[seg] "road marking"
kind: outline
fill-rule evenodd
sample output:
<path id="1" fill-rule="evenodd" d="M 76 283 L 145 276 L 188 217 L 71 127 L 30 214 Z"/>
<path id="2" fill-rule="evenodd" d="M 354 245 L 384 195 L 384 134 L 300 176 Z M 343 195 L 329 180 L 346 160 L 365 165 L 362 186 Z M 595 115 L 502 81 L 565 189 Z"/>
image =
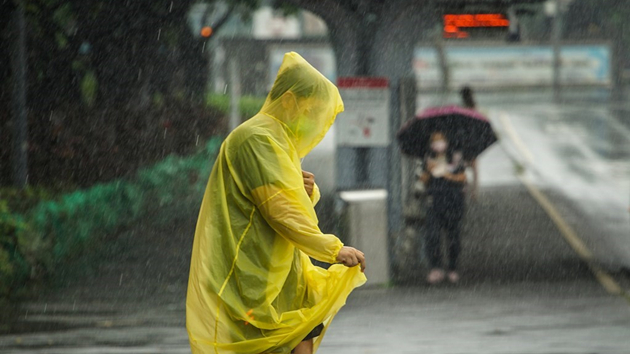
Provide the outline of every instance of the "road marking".
<path id="1" fill-rule="evenodd" d="M 630 292 L 622 289 L 615 279 L 599 266 L 594 259 L 591 251 L 568 223 L 561 215 L 553 204 L 542 191 L 541 191 L 531 182 L 529 178 L 522 173 L 516 175 L 521 182 L 528 190 L 530 194 L 547 214 L 554 223 L 561 234 L 570 246 L 587 265 L 598 281 L 607 292 L 611 294 L 624 297 L 630 303 Z M 510 120 L 508 115 L 502 112 L 499 117 L 504 130 L 506 134 L 513 143 L 521 155 L 532 165 L 534 160 L 533 156 L 514 128 Z"/>
<path id="2" fill-rule="evenodd" d="M 573 250 L 585 261 L 600 283 L 610 294 L 619 295 L 624 295 L 624 291 L 615 280 L 598 265 L 596 263 L 591 252 L 569 224 L 565 220 L 560 214 L 550 200 L 524 176 L 520 175 L 518 177 L 528 190 L 530 194 L 538 203 L 552 220 L 560 232 Z"/>
<path id="3" fill-rule="evenodd" d="M 508 115 L 504 111 L 499 115 L 499 119 L 505 131 L 516 147 L 529 164 L 533 164 L 534 162 L 533 154 L 529 150 L 516 131 L 510 120 Z"/>

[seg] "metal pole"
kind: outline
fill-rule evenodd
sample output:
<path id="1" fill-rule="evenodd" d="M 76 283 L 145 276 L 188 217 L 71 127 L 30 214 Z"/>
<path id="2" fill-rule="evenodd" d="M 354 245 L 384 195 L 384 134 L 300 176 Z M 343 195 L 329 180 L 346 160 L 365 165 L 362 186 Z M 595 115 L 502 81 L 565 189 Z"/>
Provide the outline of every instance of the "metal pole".
<path id="1" fill-rule="evenodd" d="M 555 102 L 559 102 L 561 94 L 561 79 L 560 75 L 561 67 L 561 57 L 560 48 L 562 33 L 562 20 L 563 14 L 562 5 L 559 0 L 555 0 L 555 15 L 553 18 L 552 41 L 553 49 L 553 96 Z"/>
<path id="2" fill-rule="evenodd" d="M 390 252 L 394 249 L 391 245 L 395 244 L 401 233 L 403 223 L 402 214 L 402 197 L 401 184 L 402 171 L 401 156 L 396 139 L 396 134 L 401 125 L 401 107 L 404 97 L 405 92 L 401 89 L 404 84 L 402 79 L 390 79 L 390 143 L 387 149 L 389 157 L 387 166 L 388 170 L 387 182 L 388 198 L 388 234 L 390 238 Z M 390 266 L 393 265 L 394 255 L 390 254 Z"/>
<path id="3" fill-rule="evenodd" d="M 390 269 L 396 270 L 397 257 L 404 257 L 404 255 L 396 254 L 397 250 L 395 245 L 399 244 L 402 237 L 405 224 L 403 214 L 403 193 L 408 192 L 403 190 L 403 168 L 402 157 L 396 139 L 396 134 L 400 128 L 403 121 L 415 112 L 415 102 L 417 96 L 415 78 L 403 77 L 390 81 L 390 144 L 388 148 L 388 177 L 387 181 L 388 199 L 388 226 L 390 261 Z M 413 264 L 413 260 L 401 260 L 408 264 Z M 401 274 L 391 274 L 396 278 L 401 276 Z"/>
<path id="4" fill-rule="evenodd" d="M 370 164 L 370 148 L 364 147 L 355 148 L 356 168 L 356 183 L 358 188 L 367 189 L 373 188 L 375 183 L 374 182 L 370 175 L 369 162 Z"/>
<path id="5" fill-rule="evenodd" d="M 442 23 L 439 23 L 436 27 L 434 35 L 434 43 L 437 55 L 440 71 L 442 75 L 441 86 L 440 98 L 440 102 L 443 102 L 447 99 L 451 84 L 450 73 L 444 40 L 444 32 Z"/>
<path id="6" fill-rule="evenodd" d="M 28 157 L 27 153 L 28 145 L 28 120 L 26 102 L 26 85 L 27 73 L 26 50 L 26 28 L 24 10 L 24 3 L 20 1 L 14 14 L 13 24 L 14 30 L 14 43 L 11 60 L 12 66 L 13 98 L 12 102 L 13 124 L 13 154 L 12 159 L 13 180 L 15 187 L 23 188 L 27 185 L 28 171 Z"/>

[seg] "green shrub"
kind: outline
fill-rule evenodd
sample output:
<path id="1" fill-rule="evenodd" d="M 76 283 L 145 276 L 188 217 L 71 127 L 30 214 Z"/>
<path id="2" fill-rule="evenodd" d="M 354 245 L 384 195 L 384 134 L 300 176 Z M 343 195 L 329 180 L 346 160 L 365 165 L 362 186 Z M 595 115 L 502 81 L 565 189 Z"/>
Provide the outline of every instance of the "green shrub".
<path id="1" fill-rule="evenodd" d="M 265 98 L 254 96 L 242 96 L 239 103 L 239 111 L 243 120 L 247 119 L 258 113 L 265 101 Z M 206 96 L 206 102 L 207 106 L 211 107 L 225 114 L 228 114 L 230 110 L 230 96 L 211 93 Z"/>
<path id="2" fill-rule="evenodd" d="M 163 221 L 170 220 L 184 210 L 187 202 L 200 198 L 197 188 L 190 180 L 207 179 L 213 158 L 220 144 L 220 139 L 212 139 L 203 150 L 194 155 L 184 158 L 172 155 L 153 166 L 139 171 L 135 179 L 127 181 L 121 180 L 105 184 L 96 185 L 89 189 L 78 191 L 65 195 L 58 201 L 43 203 L 33 210 L 30 220 L 42 239 L 50 239 L 54 245 L 52 261 L 54 263 L 76 256 L 89 243 L 116 232 L 118 228 L 129 225 L 148 212 L 164 209 L 166 218 L 159 218 Z"/>
<path id="3" fill-rule="evenodd" d="M 47 198 L 33 207 L 33 203 L 17 204 L 23 213 L 11 212 L 8 201 L 0 199 L 0 299 L 9 295 L 12 289 L 22 284 L 30 277 L 39 277 L 45 274 L 52 274 L 59 263 L 77 256 L 87 248 L 106 241 L 108 236 L 116 233 L 119 228 L 129 226 L 143 216 L 157 212 L 161 222 L 168 222 L 199 206 L 208 176 L 221 143 L 221 138 L 213 138 L 196 154 L 186 157 L 170 156 L 151 167 L 139 170 L 135 178 L 96 185 L 88 189 L 65 194 L 55 199 Z M 4 192 L 15 200 L 19 192 Z M 44 192 L 31 192 L 35 196 L 47 196 Z"/>
<path id="4" fill-rule="evenodd" d="M 207 106 L 215 109 L 220 112 L 224 114 L 229 114 L 230 103 L 229 96 L 225 95 L 215 94 L 211 93 L 206 95 L 206 104 Z"/>
<path id="5" fill-rule="evenodd" d="M 259 112 L 265 102 L 265 98 L 263 98 L 252 96 L 243 96 L 240 101 L 239 105 L 240 111 L 243 116 L 242 119 L 247 119 L 253 116 Z"/>
<path id="6" fill-rule="evenodd" d="M 28 275 L 29 266 L 26 261 L 28 250 L 22 236 L 27 230 L 27 226 L 19 214 L 12 213 L 9 209 L 7 201 L 0 199 L 0 298 L 8 296 L 18 283 L 23 283 Z"/>
<path id="7" fill-rule="evenodd" d="M 0 188 L 0 200 L 4 200 L 7 204 L 7 207 L 14 212 L 20 213 L 24 213 L 31 209 L 42 201 L 54 199 L 56 195 L 61 193 L 53 189 L 35 186 L 30 186 L 23 189 L 12 187 L 4 187 Z"/>
<path id="8" fill-rule="evenodd" d="M 25 219 L 25 215 L 40 203 L 54 199 L 57 192 L 47 188 L 31 186 L 23 189 L 10 187 L 0 188 L 0 299 L 7 296 L 22 285 L 33 274 L 37 272 L 42 267 L 38 264 L 48 258 L 50 246 L 32 232 L 31 227 Z"/>
<path id="9" fill-rule="evenodd" d="M 142 198 L 129 198 L 127 192 L 135 192 L 134 187 L 123 181 L 116 181 L 111 183 L 96 185 L 89 189 L 75 192 L 62 196 L 60 200 L 41 203 L 31 213 L 30 222 L 34 229 L 38 231 L 41 239 L 49 239 L 54 244 L 52 261 L 58 261 L 81 251 L 87 242 L 113 232 L 121 225 L 125 225 L 136 218 L 140 213 Z"/>

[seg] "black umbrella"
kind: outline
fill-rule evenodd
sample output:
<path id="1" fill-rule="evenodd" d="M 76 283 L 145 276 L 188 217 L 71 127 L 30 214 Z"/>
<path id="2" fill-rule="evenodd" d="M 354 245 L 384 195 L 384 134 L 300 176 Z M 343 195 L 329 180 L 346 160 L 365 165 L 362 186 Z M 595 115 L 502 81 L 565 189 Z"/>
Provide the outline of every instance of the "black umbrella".
<path id="1" fill-rule="evenodd" d="M 397 139 L 404 154 L 422 158 L 429 152 L 429 140 L 432 133 L 440 131 L 447 137 L 450 149 L 462 151 L 465 161 L 474 159 L 497 140 L 496 136 L 487 118 L 478 111 L 457 106 L 446 106 L 427 109 L 404 125 L 397 134 Z"/>

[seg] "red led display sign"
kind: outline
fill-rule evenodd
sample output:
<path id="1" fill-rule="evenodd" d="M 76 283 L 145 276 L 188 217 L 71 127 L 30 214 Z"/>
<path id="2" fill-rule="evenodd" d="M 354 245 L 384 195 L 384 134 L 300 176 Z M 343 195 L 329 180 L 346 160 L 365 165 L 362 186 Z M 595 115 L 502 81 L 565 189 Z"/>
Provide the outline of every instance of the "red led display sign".
<path id="1" fill-rule="evenodd" d="M 479 28 L 489 28 L 508 27 L 510 23 L 508 19 L 503 14 L 448 14 L 444 16 L 444 33 L 447 38 L 468 38 L 468 33 L 461 30 L 462 29 Z"/>

